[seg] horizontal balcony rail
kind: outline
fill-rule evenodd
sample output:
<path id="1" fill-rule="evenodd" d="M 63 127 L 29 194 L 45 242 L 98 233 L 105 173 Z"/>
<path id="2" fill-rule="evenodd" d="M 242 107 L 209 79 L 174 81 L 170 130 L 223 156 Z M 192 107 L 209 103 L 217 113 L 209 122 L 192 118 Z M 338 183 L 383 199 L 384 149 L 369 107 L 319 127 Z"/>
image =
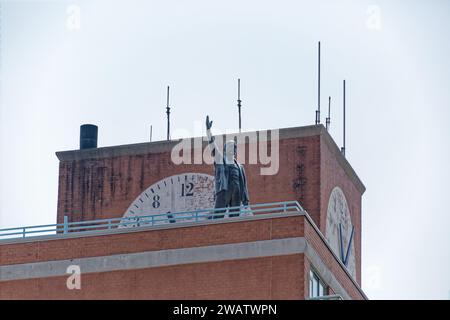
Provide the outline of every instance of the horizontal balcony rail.
<path id="1" fill-rule="evenodd" d="M 309 298 L 306 300 L 343 300 L 343 297 L 341 295 L 337 294 L 332 294 L 334 295 L 326 295 L 314 297 Z"/>
<path id="2" fill-rule="evenodd" d="M 170 213 L 157 213 L 139 216 L 81 221 L 69 222 L 67 216 L 64 217 L 64 223 L 41 225 L 0 229 L 0 241 L 21 238 L 55 235 L 80 233 L 88 231 L 107 230 L 133 228 L 155 226 L 167 224 L 197 222 L 218 219 L 232 219 L 236 217 L 250 217 L 255 215 L 271 213 L 280 213 L 305 212 L 297 201 L 287 201 L 281 202 L 254 204 L 247 206 L 241 206 L 221 208 L 215 208 L 203 209 Z"/>

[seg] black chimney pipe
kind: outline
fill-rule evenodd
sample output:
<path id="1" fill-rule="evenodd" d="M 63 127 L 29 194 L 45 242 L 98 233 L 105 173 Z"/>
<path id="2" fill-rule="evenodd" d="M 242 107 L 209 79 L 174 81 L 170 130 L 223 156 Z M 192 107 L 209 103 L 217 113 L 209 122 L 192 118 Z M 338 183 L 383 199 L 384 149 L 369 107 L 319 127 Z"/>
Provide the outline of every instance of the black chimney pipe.
<path id="1" fill-rule="evenodd" d="M 80 126 L 80 149 L 82 150 L 84 149 L 97 148 L 98 132 L 98 128 L 96 125 L 88 124 L 84 124 Z"/>

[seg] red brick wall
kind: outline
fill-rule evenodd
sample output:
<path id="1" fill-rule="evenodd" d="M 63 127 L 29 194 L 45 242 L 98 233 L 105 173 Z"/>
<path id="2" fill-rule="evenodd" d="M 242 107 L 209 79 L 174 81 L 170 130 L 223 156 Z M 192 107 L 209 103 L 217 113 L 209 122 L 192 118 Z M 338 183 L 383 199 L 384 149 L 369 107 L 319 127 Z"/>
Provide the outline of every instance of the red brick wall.
<path id="1" fill-rule="evenodd" d="M 82 290 L 67 290 L 66 281 L 68 276 L 0 282 L 0 299 L 71 299 L 215 299 L 302 299 L 304 294 L 303 289 L 303 254 L 231 261 L 193 264 L 145 269 L 86 274 L 82 274 Z M 301 236 L 303 232 L 304 217 L 293 217 L 179 228 L 93 236 L 1 245 L 0 250 L 0 265 L 4 265 L 110 255 L 116 254 L 168 249 L 286 238 Z"/>
<path id="2" fill-rule="evenodd" d="M 320 191 L 320 200 L 321 212 L 323 212 L 320 218 L 320 229 L 323 234 L 325 234 L 327 211 L 329 198 L 334 187 L 339 186 L 343 191 L 347 201 L 352 223 L 355 228 L 354 245 L 355 243 L 356 271 L 356 278 L 359 284 L 361 284 L 361 198 L 362 194 L 358 189 L 355 184 L 351 181 L 341 165 L 337 160 L 336 156 L 333 152 L 339 152 L 338 150 L 332 149 L 326 144 L 324 137 L 321 140 L 321 148 Z"/>
<path id="3" fill-rule="evenodd" d="M 297 271 L 303 267 L 303 254 L 282 256 L 185 265 L 99 273 L 81 274 L 81 290 L 68 290 L 66 286 L 67 276 L 59 277 L 1 282 L 0 299 L 167 299 L 171 300 L 176 299 L 303 299 L 303 273 Z"/>
<path id="4" fill-rule="evenodd" d="M 303 273 L 304 275 L 303 280 L 303 289 L 305 297 L 305 298 L 309 298 L 309 293 L 310 295 L 309 288 L 309 272 L 311 268 L 311 265 L 308 259 L 304 257 Z"/>
<path id="5" fill-rule="evenodd" d="M 86 274 L 82 274 L 82 290 L 67 290 L 66 285 L 67 276 L 36 279 L 6 281 L 0 282 L 0 298 L 6 299 L 13 298 L 130 298 L 164 298 L 168 299 L 181 298 L 219 298 L 228 299 L 232 297 L 239 299 L 300 299 L 308 295 L 308 283 L 309 261 L 301 254 L 283 256 L 183 265 L 143 269 Z M 6 244 L 0 245 L 0 265 L 5 265 L 100 256 L 177 248 L 182 248 L 295 237 L 305 237 L 327 267 L 351 296 L 355 299 L 363 298 L 360 293 L 331 253 L 323 240 L 304 216 L 288 217 L 197 226 L 160 230 L 151 230 L 120 234 L 113 234 L 38 241 L 24 243 Z"/>
<path id="6" fill-rule="evenodd" d="M 338 263 L 336 258 L 331 252 L 326 245 L 324 240 L 320 237 L 314 229 L 311 224 L 305 223 L 304 229 L 305 237 L 318 253 L 323 262 L 329 269 L 331 273 L 335 276 L 337 280 L 344 288 L 350 296 L 354 299 L 364 299 L 360 293 L 355 285 L 351 281 L 344 268 Z"/>

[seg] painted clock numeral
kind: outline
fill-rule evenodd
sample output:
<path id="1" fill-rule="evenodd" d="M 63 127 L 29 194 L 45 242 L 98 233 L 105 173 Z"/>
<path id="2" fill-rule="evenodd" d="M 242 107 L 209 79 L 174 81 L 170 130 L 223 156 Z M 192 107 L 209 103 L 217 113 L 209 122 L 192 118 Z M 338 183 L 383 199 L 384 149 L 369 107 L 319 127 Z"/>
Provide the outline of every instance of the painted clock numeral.
<path id="1" fill-rule="evenodd" d="M 159 208 L 160 206 L 160 201 L 159 203 L 160 197 L 159 195 L 155 195 L 153 198 L 152 207 L 155 208 Z"/>
<path id="2" fill-rule="evenodd" d="M 190 182 L 187 184 L 182 183 L 181 186 L 181 195 L 182 197 L 186 196 L 193 196 L 193 192 L 194 184 L 191 182 Z"/>

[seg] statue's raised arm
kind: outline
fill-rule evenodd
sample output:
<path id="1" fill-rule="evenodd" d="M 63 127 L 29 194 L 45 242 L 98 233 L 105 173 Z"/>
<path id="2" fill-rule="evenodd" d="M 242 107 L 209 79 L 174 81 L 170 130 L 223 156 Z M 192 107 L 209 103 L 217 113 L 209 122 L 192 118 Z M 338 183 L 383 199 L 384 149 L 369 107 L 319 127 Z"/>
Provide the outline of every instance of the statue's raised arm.
<path id="1" fill-rule="evenodd" d="M 207 115 L 206 118 L 206 128 L 208 136 L 208 138 L 210 138 L 211 132 L 211 130 L 210 130 L 212 126 L 213 121 L 211 120 L 210 122 L 209 117 L 209 115 Z"/>
<path id="2" fill-rule="evenodd" d="M 213 144 L 211 146 L 216 152 L 219 151 L 219 152 L 221 151 L 217 150 L 217 146 L 214 140 L 214 137 L 212 136 L 211 129 L 213 121 L 209 119 L 209 115 L 207 115 L 206 118 L 206 129 L 208 141 L 209 144 Z"/>

